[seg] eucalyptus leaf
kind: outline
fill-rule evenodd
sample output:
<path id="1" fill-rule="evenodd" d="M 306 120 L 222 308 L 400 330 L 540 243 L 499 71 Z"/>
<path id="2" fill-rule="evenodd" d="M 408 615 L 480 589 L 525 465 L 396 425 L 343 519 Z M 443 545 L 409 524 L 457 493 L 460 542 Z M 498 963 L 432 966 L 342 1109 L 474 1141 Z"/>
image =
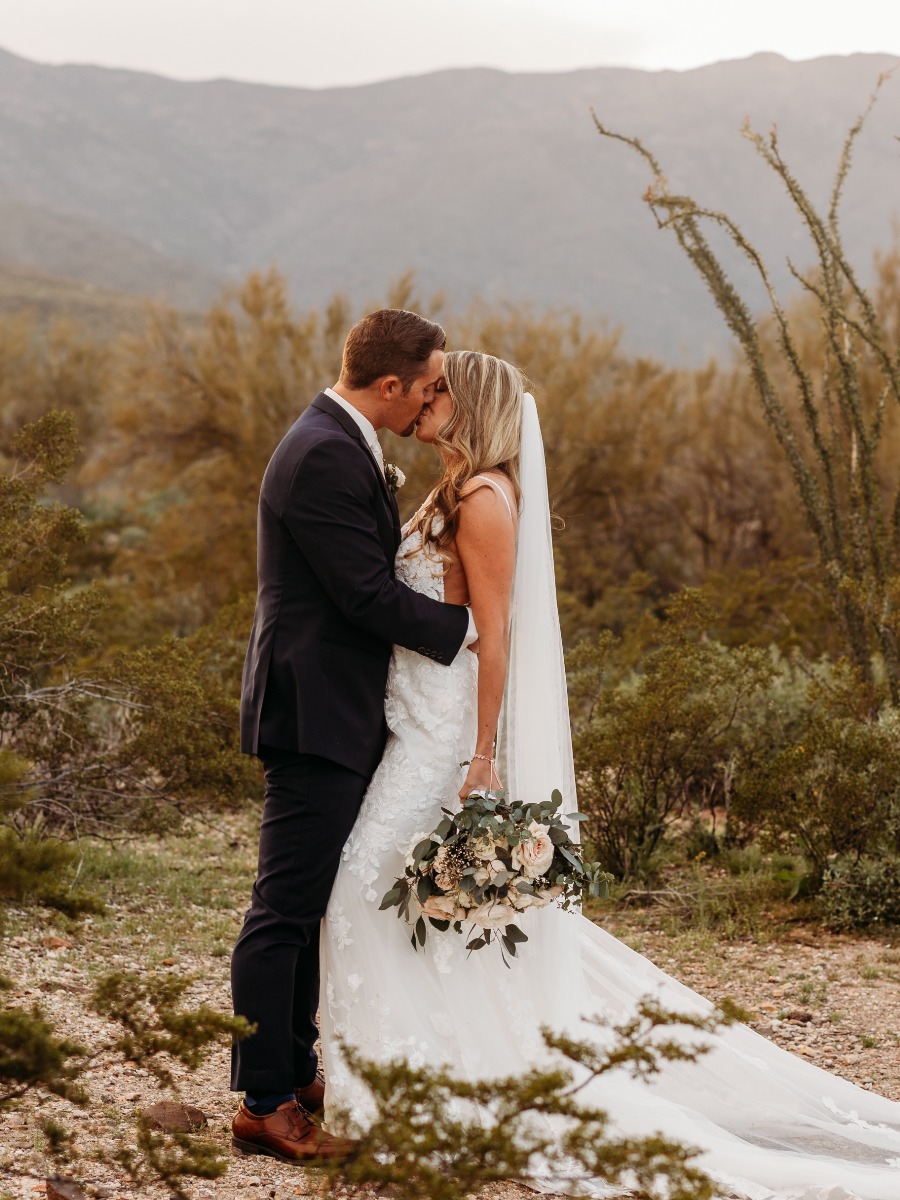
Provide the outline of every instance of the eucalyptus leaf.
<path id="1" fill-rule="evenodd" d="M 399 903 L 403 894 L 402 889 L 395 887 L 385 894 L 379 907 L 379 912 Z"/>

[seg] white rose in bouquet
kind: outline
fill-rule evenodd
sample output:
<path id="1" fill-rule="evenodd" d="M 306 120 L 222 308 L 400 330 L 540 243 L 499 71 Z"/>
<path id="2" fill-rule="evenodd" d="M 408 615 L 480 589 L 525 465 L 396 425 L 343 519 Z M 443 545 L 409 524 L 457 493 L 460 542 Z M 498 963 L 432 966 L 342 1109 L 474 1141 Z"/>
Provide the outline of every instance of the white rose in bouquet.
<path id="1" fill-rule="evenodd" d="M 533 822 L 529 827 L 532 835 L 531 839 L 514 847 L 512 851 L 512 865 L 514 869 L 521 870 L 527 878 L 537 878 L 550 868 L 554 855 L 555 848 L 546 827 Z"/>
<path id="2" fill-rule="evenodd" d="M 487 930 L 503 928 L 515 919 L 515 911 L 507 901 L 494 900 L 486 902 L 479 907 L 469 912 L 468 919 L 483 929 Z"/>
<path id="3" fill-rule="evenodd" d="M 509 893 L 509 901 L 517 912 L 523 912 L 533 906 L 538 906 L 538 899 L 532 894 L 519 892 L 513 887 Z"/>
<path id="4" fill-rule="evenodd" d="M 489 838 L 487 839 L 478 839 L 471 844 L 476 858 L 482 861 L 489 861 L 494 859 L 496 851 L 496 843 Z"/>
<path id="5" fill-rule="evenodd" d="M 456 905 L 455 899 L 450 896 L 430 895 L 421 907 L 424 915 L 439 920 L 454 920 Z"/>

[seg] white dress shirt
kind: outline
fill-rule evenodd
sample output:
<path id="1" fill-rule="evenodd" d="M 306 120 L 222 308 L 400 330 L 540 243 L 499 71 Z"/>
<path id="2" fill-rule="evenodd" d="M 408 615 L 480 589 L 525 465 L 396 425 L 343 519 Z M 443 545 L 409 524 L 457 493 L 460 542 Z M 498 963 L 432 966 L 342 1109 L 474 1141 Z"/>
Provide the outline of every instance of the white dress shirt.
<path id="1" fill-rule="evenodd" d="M 330 388 L 326 388 L 325 393 L 348 413 L 356 423 L 363 435 L 365 441 L 384 475 L 384 456 L 374 427 L 364 414 Z"/>
<path id="2" fill-rule="evenodd" d="M 330 388 L 325 388 L 325 393 L 349 414 L 361 431 L 365 441 L 383 474 L 385 469 L 383 452 L 377 437 L 375 429 L 367 417 L 346 400 Z M 463 649 L 467 647 L 477 640 L 478 635 L 471 607 L 468 607 L 468 629 L 463 642 Z"/>

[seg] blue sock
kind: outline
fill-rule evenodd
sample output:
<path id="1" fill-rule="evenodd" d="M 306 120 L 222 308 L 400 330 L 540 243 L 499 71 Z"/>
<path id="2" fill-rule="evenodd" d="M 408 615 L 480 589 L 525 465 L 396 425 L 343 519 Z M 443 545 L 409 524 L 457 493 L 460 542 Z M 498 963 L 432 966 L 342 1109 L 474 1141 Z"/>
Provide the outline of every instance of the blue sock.
<path id="1" fill-rule="evenodd" d="M 245 1093 L 245 1105 L 253 1115 L 264 1116 L 273 1113 L 281 1104 L 294 1099 L 294 1092 L 286 1093 L 263 1093 L 258 1096 L 253 1096 L 249 1093 Z"/>

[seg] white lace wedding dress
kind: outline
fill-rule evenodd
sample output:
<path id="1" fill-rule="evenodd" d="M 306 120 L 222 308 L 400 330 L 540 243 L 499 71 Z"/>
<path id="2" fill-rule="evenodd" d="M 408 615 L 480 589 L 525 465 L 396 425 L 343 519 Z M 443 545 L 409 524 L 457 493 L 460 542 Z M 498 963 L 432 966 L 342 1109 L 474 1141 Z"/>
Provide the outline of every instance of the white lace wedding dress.
<path id="1" fill-rule="evenodd" d="M 540 1026 L 598 1037 L 597 1027 L 578 1028 L 582 1014 L 622 1020 L 648 992 L 670 1009 L 708 1013 L 711 1005 L 584 917 L 552 908 L 524 914 L 520 921 L 529 938 L 508 970 L 492 948 L 466 956 L 462 936 L 430 928 L 425 949 L 412 950 L 409 925 L 378 905 L 402 869 L 410 844 L 439 824 L 441 806 L 453 805 L 475 742 L 477 657 L 463 651 L 449 668 L 403 648 L 394 649 L 385 700 L 390 737 L 343 855 L 323 929 L 321 1027 L 330 1114 L 346 1110 L 363 1127 L 372 1109 L 364 1088 L 343 1063 L 337 1042 L 342 1039 L 377 1061 L 403 1056 L 414 1065 L 447 1064 L 469 1079 L 511 1075 L 548 1061 Z M 721 1193 L 759 1200 L 900 1200 L 900 1105 L 859 1088 L 784 1051 L 744 1026 L 731 1026 L 717 1036 L 699 1035 L 715 1048 L 694 1064 L 670 1064 L 648 1085 L 619 1074 L 606 1076 L 589 1087 L 584 1100 L 610 1112 L 617 1132 L 639 1135 L 657 1131 L 702 1150 L 699 1162 L 720 1185 Z M 441 567 L 421 551 L 418 532 L 405 537 L 397 558 L 397 575 L 417 591 L 443 599 Z M 527 1182 L 541 1191 L 565 1191 L 565 1180 L 535 1177 Z M 598 1183 L 594 1196 L 621 1195 Z"/>

